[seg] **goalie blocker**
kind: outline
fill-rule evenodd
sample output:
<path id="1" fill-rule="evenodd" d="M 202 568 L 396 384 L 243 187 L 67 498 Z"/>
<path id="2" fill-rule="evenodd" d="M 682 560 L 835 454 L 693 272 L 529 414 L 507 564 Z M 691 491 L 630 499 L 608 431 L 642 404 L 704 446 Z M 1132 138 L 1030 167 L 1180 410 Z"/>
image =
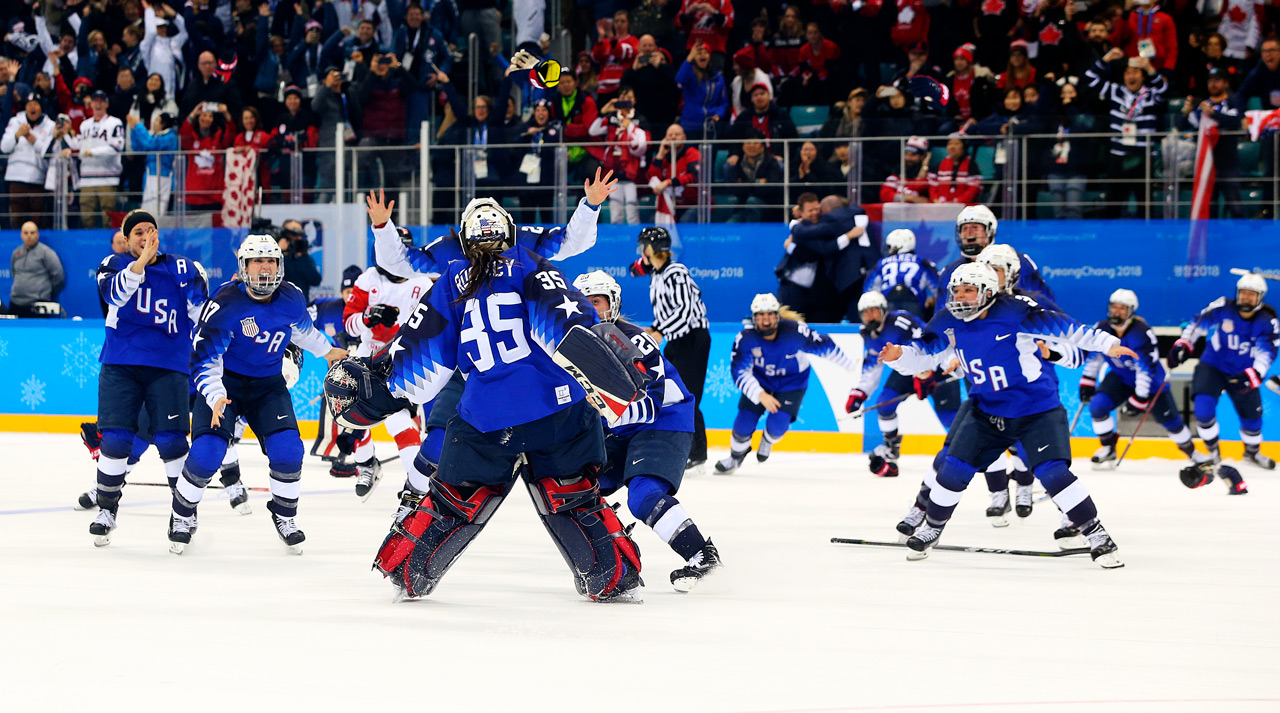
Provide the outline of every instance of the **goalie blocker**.
<path id="1" fill-rule="evenodd" d="M 571 328 L 552 355 L 553 360 L 573 377 L 585 391 L 588 400 L 612 426 L 622 417 L 630 403 L 643 395 L 645 386 L 652 380 L 642 363 L 643 356 L 630 340 L 612 323 L 599 323 L 587 329 L 579 325 Z"/>

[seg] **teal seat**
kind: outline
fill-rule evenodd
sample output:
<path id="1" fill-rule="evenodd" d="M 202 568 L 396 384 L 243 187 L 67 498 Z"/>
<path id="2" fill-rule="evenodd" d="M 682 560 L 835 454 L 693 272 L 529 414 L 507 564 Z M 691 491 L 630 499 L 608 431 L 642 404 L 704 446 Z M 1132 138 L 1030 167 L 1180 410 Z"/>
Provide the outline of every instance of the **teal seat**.
<path id="1" fill-rule="evenodd" d="M 929 164 L 930 169 L 935 170 L 946 156 L 946 149 L 945 145 L 937 145 L 930 147 Z"/>
<path id="2" fill-rule="evenodd" d="M 712 183 L 723 183 L 721 171 L 722 167 L 726 164 L 730 152 L 726 149 L 719 149 L 714 152 L 713 160 L 713 164 L 709 167 L 712 172 Z"/>
<path id="3" fill-rule="evenodd" d="M 795 125 L 800 137 L 811 137 L 816 136 L 826 120 L 829 112 L 829 106 L 792 106 L 790 110 L 790 117 Z"/>
<path id="4" fill-rule="evenodd" d="M 885 85 L 889 85 L 900 71 L 898 65 L 894 63 L 881 63 L 879 67 L 880 71 L 880 84 Z"/>
<path id="5" fill-rule="evenodd" d="M 1243 176 L 1255 177 L 1262 176 L 1261 155 L 1261 143 L 1250 141 L 1246 139 L 1239 142 L 1238 149 L 1241 171 Z"/>
<path id="6" fill-rule="evenodd" d="M 1261 98 L 1257 96 L 1253 96 L 1248 99 L 1245 107 L 1246 111 L 1255 111 L 1263 109 Z"/>
<path id="7" fill-rule="evenodd" d="M 991 146 L 979 146 L 974 153 L 974 161 L 977 165 L 982 176 L 983 182 L 989 184 L 997 179 L 997 175 L 995 163 L 995 148 Z"/>

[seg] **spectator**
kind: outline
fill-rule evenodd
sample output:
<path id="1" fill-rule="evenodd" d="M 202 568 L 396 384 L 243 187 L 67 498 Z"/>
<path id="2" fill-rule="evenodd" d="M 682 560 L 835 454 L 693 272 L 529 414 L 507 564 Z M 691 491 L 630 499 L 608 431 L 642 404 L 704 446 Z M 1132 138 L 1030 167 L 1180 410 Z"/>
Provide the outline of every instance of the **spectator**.
<path id="1" fill-rule="evenodd" d="M 125 26 L 121 36 L 122 42 L 121 53 L 117 55 L 118 65 L 122 68 L 128 68 L 133 72 L 135 80 L 139 82 L 148 74 L 147 66 L 148 56 L 143 54 L 141 44 L 144 38 L 144 30 L 136 25 L 131 24 Z"/>
<path id="2" fill-rule="evenodd" d="M 143 184 L 142 208 L 157 217 L 167 214 L 173 179 L 173 167 L 177 151 L 181 148 L 179 136 L 173 130 L 174 116 L 165 112 L 158 112 L 151 120 L 150 132 L 140 118 L 132 114 L 128 116 L 131 138 L 135 150 L 149 152 L 146 158 L 146 169 Z"/>
<path id="3" fill-rule="evenodd" d="M 1035 60 L 1040 77 L 1052 81 L 1071 73 L 1070 68 L 1075 55 L 1079 54 L 1081 41 L 1077 22 L 1078 6 L 1075 0 L 1049 0 L 1039 4 L 1031 17 L 1024 20 L 1027 25 L 1025 34 L 1038 43 L 1038 52 Z"/>
<path id="4" fill-rule="evenodd" d="M 901 161 L 903 168 L 901 177 L 898 173 L 890 175 L 883 184 L 880 190 L 880 199 L 882 203 L 897 202 L 930 203 L 929 194 L 928 164 L 929 142 L 925 137 L 913 136 L 906 141 Z"/>
<path id="5" fill-rule="evenodd" d="M 806 316 L 819 309 L 823 301 L 834 302 L 834 289 L 828 285 L 819 285 L 819 276 L 824 274 L 821 264 L 822 256 L 807 245 L 799 245 L 790 235 L 784 242 L 784 255 L 775 270 L 779 284 L 778 297 L 780 302 Z M 816 226 L 821 215 L 819 199 L 816 193 L 806 191 L 798 197 L 797 204 L 792 210 L 793 219 L 790 224 L 791 232 L 799 224 Z"/>
<path id="6" fill-rule="evenodd" d="M 710 53 L 706 46 L 699 43 L 694 45 L 688 56 L 675 75 L 675 80 L 680 88 L 684 101 L 680 121 L 686 135 L 699 141 L 707 130 L 728 117 L 729 103 L 725 83 L 722 75 L 710 67 Z"/>
<path id="7" fill-rule="evenodd" d="M 323 85 L 318 90 L 311 103 L 312 110 L 319 118 L 318 140 L 320 148 L 329 150 L 321 151 L 317 160 L 316 189 L 320 191 L 330 190 L 334 187 L 336 131 L 342 129 L 346 142 L 353 142 L 356 136 L 355 129 L 360 123 L 361 112 L 359 103 L 337 67 L 332 66 L 325 69 Z M 331 195 L 322 192 L 318 199 L 323 202 L 330 200 Z"/>
<path id="8" fill-rule="evenodd" d="M 342 43 L 342 56 L 355 59 L 358 64 L 363 64 L 365 68 L 369 67 L 373 59 L 381 50 L 375 37 L 376 29 L 374 23 L 370 20 L 366 19 L 359 22 L 354 36 L 347 37 Z M 344 34 L 350 32 L 350 29 L 343 29 Z"/>
<path id="9" fill-rule="evenodd" d="M 138 95 L 137 104 L 137 115 L 144 127 L 152 126 L 155 118 L 162 113 L 169 113 L 171 118 L 179 116 L 179 107 L 173 95 L 168 92 L 162 76 L 156 72 L 146 78 L 145 91 Z"/>
<path id="10" fill-rule="evenodd" d="M 730 0 L 683 0 L 680 11 L 676 19 L 676 25 L 687 34 L 686 49 L 693 50 L 700 42 L 713 56 L 712 67 L 717 73 L 725 66 L 726 42 L 734 21 L 734 11 Z"/>
<path id="11" fill-rule="evenodd" d="M 409 96 L 415 91 L 417 85 L 413 78 L 400 64 L 394 54 L 387 53 L 376 55 L 370 70 L 357 85 L 356 95 L 363 112 L 361 136 L 358 143 L 362 147 L 397 147 L 405 144 L 407 105 Z M 373 179 L 377 174 L 373 161 L 380 158 L 383 169 L 384 185 L 389 188 L 400 187 L 406 172 L 406 163 L 401 150 L 360 151 L 360 175 Z"/>
<path id="12" fill-rule="evenodd" d="M 317 266 L 309 251 L 309 245 L 302 224 L 296 220 L 286 220 L 281 226 L 278 237 L 279 246 L 283 255 L 282 271 L 286 280 L 294 285 L 302 292 L 305 302 L 310 303 L 309 292 L 311 288 L 320 285 L 322 278 Z"/>
<path id="13" fill-rule="evenodd" d="M 73 70 L 77 67 L 79 58 L 75 29 L 81 26 L 81 21 L 78 15 L 73 13 L 69 17 L 74 18 L 72 31 L 61 33 L 56 43 L 53 39 L 48 29 L 46 18 L 43 14 L 37 13 L 34 19 L 34 23 L 40 47 L 46 56 L 46 61 L 40 70 L 50 76 L 53 72 L 53 65 L 58 63 L 61 57 L 65 57 Z"/>
<path id="14" fill-rule="evenodd" d="M 622 83 L 633 88 L 636 94 L 636 107 L 642 117 L 652 126 L 665 126 L 676 121 L 679 109 L 680 90 L 675 81 L 675 70 L 666 51 L 659 48 L 653 35 L 646 34 L 639 37 L 637 58 L 623 75 Z"/>
<path id="15" fill-rule="evenodd" d="M 526 143 L 531 144 L 520 162 L 519 173 L 524 174 L 524 184 L 519 194 L 519 199 L 524 221 L 531 224 L 550 217 L 554 203 L 555 171 L 555 146 L 563 141 L 563 124 L 553 118 L 552 100 L 539 99 L 535 103 L 530 119 L 516 128 L 509 142 L 517 144 Z M 615 212 L 611 198 L 611 216 Z M 539 210 L 546 211 L 540 217 Z"/>
<path id="16" fill-rule="evenodd" d="M 111 239 L 111 249 L 113 254 L 121 254 L 128 251 L 128 245 L 122 230 L 116 230 Z"/>
<path id="17" fill-rule="evenodd" d="M 62 180 L 69 207 L 71 198 L 79 194 L 81 184 L 78 164 L 72 157 L 80 138 L 74 131 L 70 118 L 63 114 L 59 114 L 56 120 L 52 141 L 46 150 L 46 158 L 48 165 L 44 186 L 45 190 L 55 194 L 58 189 L 58 181 Z"/>
<path id="18" fill-rule="evenodd" d="M 460 11 L 459 38 L 465 38 L 474 33 L 479 35 L 479 47 L 482 54 L 496 44 L 500 44 L 502 39 L 500 25 L 501 16 L 497 0 L 458 0 L 457 5 Z M 500 77 L 486 71 L 488 64 L 483 57 L 477 59 L 477 64 L 481 69 L 480 86 L 488 93 L 497 94 L 494 90 L 500 83 Z"/>
<path id="19" fill-rule="evenodd" d="M 1126 0 L 1126 16 L 1113 28 L 1110 39 L 1113 45 L 1122 49 L 1124 57 L 1135 58 L 1139 57 L 1149 60 L 1154 70 L 1172 73 L 1177 65 L 1178 43 L 1175 22 L 1171 16 L 1161 11 L 1158 0 Z"/>
<path id="20" fill-rule="evenodd" d="M 701 155 L 698 149 L 686 144 L 687 136 L 681 124 L 673 124 L 668 127 L 650 164 L 647 174 L 648 184 L 655 196 L 655 223 L 668 224 L 677 222 L 676 211 L 681 208 L 691 208 L 697 204 L 696 185 L 699 180 Z M 687 220 L 689 211 L 687 209 L 680 219 Z"/>
<path id="21" fill-rule="evenodd" d="M 256 106 L 269 116 L 273 116 L 279 109 L 276 99 L 283 87 L 289 83 L 288 60 L 285 54 L 285 40 L 283 36 L 268 34 L 270 14 L 260 14 L 268 6 L 264 5 L 259 6 L 257 39 L 254 56 L 254 62 L 257 68 L 250 97 L 256 92 Z"/>
<path id="22" fill-rule="evenodd" d="M 1122 83 L 1110 81 L 1108 63 L 1123 56 L 1123 50 L 1116 46 L 1087 73 L 1090 88 L 1105 105 L 1110 115 L 1109 130 L 1115 134 L 1110 142 L 1109 177 L 1106 200 L 1108 217 L 1120 217 L 1131 194 L 1138 194 L 1140 205 L 1149 200 L 1141 196 L 1148 156 L 1152 146 L 1149 140 L 1138 136 L 1156 133 L 1168 85 L 1164 76 L 1157 71 L 1151 61 L 1142 57 L 1131 57 L 1125 66 Z"/>
<path id="23" fill-rule="evenodd" d="M 123 122 L 126 116 L 138 101 L 141 89 L 135 81 L 132 71 L 127 68 L 118 70 L 114 91 L 110 95 L 107 113 Z"/>
<path id="24" fill-rule="evenodd" d="M 784 8 L 777 32 L 774 37 L 773 43 L 775 64 L 774 75 L 779 77 L 786 76 L 798 65 L 800 52 L 806 41 L 806 28 L 800 17 L 798 6 L 791 4 Z"/>
<path id="25" fill-rule="evenodd" d="M 166 4 L 160 4 L 161 11 L 166 17 L 158 17 L 153 5 L 147 0 L 143 0 L 145 33 L 139 47 L 143 63 L 148 73 L 158 73 L 163 77 L 165 87 L 179 88 L 179 69 L 183 63 L 183 50 L 188 36 L 186 31 L 184 18 L 176 13 L 172 7 Z M 207 77 L 202 57 L 198 62 L 198 68 L 203 76 Z M 184 111 L 190 111 L 190 107 L 185 107 Z"/>
<path id="26" fill-rule="evenodd" d="M 641 0 L 632 4 L 630 16 L 630 30 L 640 38 L 647 34 L 652 37 L 656 46 L 666 47 L 671 45 L 676 26 L 676 15 L 679 9 L 679 4 L 668 0 Z"/>
<path id="27" fill-rule="evenodd" d="M 1037 74 L 1036 69 L 1030 62 L 1028 58 L 1028 43 L 1024 40 L 1019 39 L 1014 41 L 1010 44 L 1008 61 L 1005 71 L 999 74 L 996 79 L 996 88 L 1000 90 L 1011 88 L 1016 88 L 1020 90 L 1037 82 Z"/>
<path id="28" fill-rule="evenodd" d="M 341 58 L 341 43 L 344 38 L 341 32 L 335 32 L 321 44 L 322 24 L 314 19 L 305 23 L 304 42 L 295 46 L 286 60 L 292 82 L 296 85 L 305 88 L 308 100 L 314 98 L 323 81 L 322 70 L 327 67 L 338 63 Z M 417 46 L 406 43 L 405 47 L 412 47 L 412 50 L 400 49 L 396 53 L 411 53 L 417 58 L 421 53 Z M 397 34 L 397 43 L 410 34 L 410 28 L 400 27 Z M 416 17 L 420 27 L 422 20 L 422 10 L 412 11 L 418 6 L 411 6 L 410 16 Z"/>
<path id="29" fill-rule="evenodd" d="M 867 101 L 867 90 L 858 87 L 851 90 L 846 100 L 836 103 L 819 132 L 819 137 L 831 139 L 838 138 L 858 138 L 866 135 L 867 131 L 866 121 L 863 117 Z M 824 145 L 827 151 L 830 151 L 829 145 Z"/>
<path id="30" fill-rule="evenodd" d="M 946 133 L 967 130 L 990 112 L 995 79 L 991 70 L 983 66 L 974 64 L 974 53 L 968 46 L 962 46 L 953 52 L 953 70 L 946 75 L 946 83 L 950 91 L 951 99 L 946 108 L 948 118 L 941 130 Z"/>
<path id="31" fill-rule="evenodd" d="M 928 42 L 916 42 L 906 47 L 907 63 L 906 69 L 899 73 L 892 82 L 893 86 L 905 87 L 909 86 L 910 80 L 922 74 L 936 78 L 943 76 L 940 68 L 929 64 L 930 48 Z"/>
<path id="32" fill-rule="evenodd" d="M 1004 136 L 1021 133 L 1028 133 L 1032 125 L 1029 121 L 1029 115 L 1023 94 L 1023 90 L 1017 87 L 1009 87 L 1003 90 L 1001 106 L 971 128 L 969 133 L 977 135 L 994 136 Z"/>
<path id="33" fill-rule="evenodd" d="M 456 45 L 459 37 L 460 15 L 456 0 L 425 0 L 424 7 L 427 12 L 427 19 L 432 28 L 436 30 L 443 36 L 450 46 Z"/>
<path id="34" fill-rule="evenodd" d="M 974 58 L 972 62 L 985 67 L 999 67 L 1006 63 L 1010 45 L 1008 41 L 1016 35 L 1018 26 L 1022 21 L 1022 4 L 1011 0 L 999 0 L 992 2 L 974 2 L 975 17 L 973 23 L 975 39 Z"/>
<path id="35" fill-rule="evenodd" d="M 578 52 L 575 64 L 571 72 L 576 81 L 578 89 L 588 96 L 594 96 L 598 83 L 598 75 L 595 63 L 592 58 L 590 53 L 586 51 Z"/>
<path id="36" fill-rule="evenodd" d="M 125 135 L 124 125 L 121 120 L 107 113 L 108 98 L 105 92 L 97 90 L 89 97 L 93 115 L 80 124 L 78 139 L 71 139 L 71 145 L 79 150 L 81 183 L 80 199 L 81 221 L 84 228 L 106 227 L 111 223 L 107 214 L 116 210 L 120 178 L 123 169 L 120 152 L 124 151 Z"/>
<path id="37" fill-rule="evenodd" d="M 32 90 L 39 98 L 45 113 L 51 116 L 60 113 L 65 113 L 62 106 L 64 97 L 60 97 L 53 81 L 49 76 L 42 72 L 38 72 L 34 77 Z M 87 100 L 90 84 L 86 81 L 77 80 L 77 87 L 86 87 L 81 91 L 83 99 Z M 85 114 L 83 112 L 77 117 L 76 126 L 83 119 Z"/>
<path id="38" fill-rule="evenodd" d="M 1088 134 L 1096 131 L 1096 119 L 1089 107 L 1080 100 L 1079 91 L 1073 78 L 1060 80 L 1056 112 L 1046 123 L 1045 130 L 1057 133 L 1046 159 L 1045 173 L 1054 217 L 1058 219 L 1079 219 L 1083 217 L 1082 207 L 1087 175 L 1096 171 L 1094 160 L 1096 139 L 1071 138 L 1072 134 Z"/>
<path id="39" fill-rule="evenodd" d="M 1218 18 L 1217 33 L 1221 39 L 1223 54 L 1238 63 L 1253 61 L 1257 55 L 1262 37 L 1262 23 L 1264 8 L 1268 3 L 1258 0 L 1221 0 Z"/>
<path id="40" fill-rule="evenodd" d="M 186 118 L 179 131 L 182 149 L 188 153 L 185 169 L 185 203 L 189 211 L 220 211 L 223 206 L 222 201 L 224 178 L 224 150 L 230 146 L 234 129 L 232 119 L 226 105 L 219 105 L 220 119 L 216 119 L 211 107 L 206 103 L 199 103 Z"/>
<path id="41" fill-rule="evenodd" d="M 257 108 L 250 106 L 243 110 L 241 116 L 242 131 L 235 135 L 232 145 L 235 153 L 255 153 L 257 158 L 258 174 L 258 183 L 263 196 L 269 196 L 271 188 L 270 168 L 266 152 L 271 146 L 275 137 L 272 131 L 262 129 L 261 114 Z"/>
<path id="42" fill-rule="evenodd" d="M 798 132 L 789 115 L 772 102 L 767 87 L 760 83 L 751 88 L 751 109 L 741 115 L 733 124 L 733 133 L 736 138 L 744 138 L 750 128 L 761 132 L 765 142 L 765 148 L 771 152 L 781 152 L 780 147 L 773 144 L 774 140 L 798 138 Z M 739 151 L 731 151 L 730 160 L 739 155 Z"/>
<path id="43" fill-rule="evenodd" d="M 275 120 L 276 124 L 272 131 L 273 138 L 272 149 L 280 154 L 272 170 L 272 184 L 282 189 L 292 185 L 293 162 L 289 159 L 290 155 L 318 145 L 319 132 L 317 128 L 318 120 L 308 106 L 303 104 L 303 92 L 301 88 L 291 85 L 284 90 L 284 101 L 285 111 Z M 304 153 L 302 157 L 302 168 L 301 177 L 315 174 L 315 153 Z"/>
<path id="44" fill-rule="evenodd" d="M 948 138 L 946 146 L 946 155 L 940 163 L 935 172 L 929 173 L 929 197 L 933 203 L 958 203 L 964 205 L 969 205 L 977 202 L 981 191 L 982 177 L 980 171 L 970 155 L 962 137 L 958 135 L 953 135 Z"/>
<path id="45" fill-rule="evenodd" d="M 850 148 L 848 143 L 840 143 L 835 145 L 831 155 L 827 162 L 834 172 L 837 180 L 847 182 L 849 174 L 851 170 L 850 157 Z"/>
<path id="46" fill-rule="evenodd" d="M 649 140 L 648 132 L 639 125 L 635 105 L 635 93 L 628 87 L 623 87 L 614 99 L 605 104 L 590 130 L 593 137 L 603 137 L 606 145 L 602 168 L 611 172 L 618 181 L 617 188 L 609 197 L 610 222 L 614 224 L 625 223 L 634 225 L 640 222 L 638 196 L 636 182 L 643 177 L 643 167 Z"/>
<path id="47" fill-rule="evenodd" d="M 1242 128 L 1243 110 L 1237 103 L 1237 98 L 1231 95 L 1230 76 L 1225 68 L 1215 68 L 1209 72 L 1207 81 L 1208 97 L 1197 104 L 1195 97 L 1187 96 L 1182 106 L 1179 127 L 1184 130 L 1198 130 L 1204 121 L 1213 121 L 1222 132 L 1237 132 Z M 1215 175 L 1211 205 L 1220 195 L 1224 202 L 1222 216 L 1234 218 L 1243 217 L 1243 205 L 1240 188 L 1241 171 L 1238 147 L 1239 137 L 1232 135 L 1220 135 L 1213 149 L 1213 168 Z"/>
<path id="48" fill-rule="evenodd" d="M 457 121 L 450 131 L 458 137 L 452 143 L 461 143 L 477 148 L 472 164 L 477 184 L 492 190 L 506 185 L 506 179 L 509 171 L 508 160 L 508 151 L 502 148 L 489 148 L 490 144 L 499 146 L 505 142 L 507 133 L 503 126 L 505 117 L 495 109 L 495 102 L 489 96 L 481 95 L 476 97 L 469 115 L 452 82 L 446 77 L 441 80 L 443 89 Z M 572 83 L 572 77 L 566 73 L 561 79 L 561 85 L 567 80 Z"/>
<path id="49" fill-rule="evenodd" d="M 91 3 L 84 3 L 85 20 L 81 21 L 77 34 L 77 49 L 78 59 L 74 67 L 78 75 L 88 77 L 96 84 L 102 84 L 101 88 L 108 87 L 115 80 L 113 75 L 117 72 L 117 66 L 108 49 L 104 33 L 99 29 L 94 28 L 93 16 L 100 14 Z"/>
<path id="50" fill-rule="evenodd" d="M 893 44 L 905 52 L 913 45 L 920 43 L 927 43 L 930 32 L 930 18 L 929 11 L 923 0 L 896 0 L 896 7 L 895 20 L 890 32 L 890 38 Z"/>
<path id="51" fill-rule="evenodd" d="M 1280 38 L 1272 36 L 1262 42 L 1260 50 L 1261 61 L 1246 75 L 1236 95 L 1236 106 L 1247 107 L 1249 100 L 1256 97 L 1260 100 L 1263 108 L 1269 111 L 1280 109 Z M 1260 136 L 1261 152 L 1263 158 L 1264 176 L 1275 176 L 1277 168 L 1275 160 L 1277 132 L 1273 129 L 1263 131 Z M 1264 208 L 1261 215 L 1271 217 L 1271 206 L 1275 200 L 1274 181 L 1263 181 Z"/>
<path id="52" fill-rule="evenodd" d="M 811 322 L 837 323 L 846 318 L 853 320 L 857 314 L 856 306 L 867 273 L 879 259 L 879 251 L 865 231 L 867 220 L 864 211 L 839 195 L 830 195 L 819 201 L 816 220 L 795 221 L 791 225 L 791 235 L 784 244 L 790 259 L 800 255 L 800 260 L 815 260 L 813 286 L 809 295 L 809 311 L 805 314 Z M 811 208 L 801 215 L 813 215 Z M 814 195 L 808 194 L 801 199 L 812 199 Z"/>
<path id="53" fill-rule="evenodd" d="M 734 156 L 722 166 L 722 182 L 726 184 L 736 184 L 736 187 L 725 187 L 723 193 L 737 198 L 738 205 L 732 211 L 728 222 L 762 222 L 763 212 L 759 206 L 774 207 L 781 204 L 782 196 L 781 188 L 784 177 L 783 167 L 774 156 L 766 151 L 763 133 L 755 128 L 748 128 L 742 134 L 741 157 Z"/>
<path id="54" fill-rule="evenodd" d="M 576 81 L 571 74 L 565 73 L 557 86 L 557 96 L 552 100 L 554 118 L 563 124 L 566 142 L 582 144 L 587 146 L 571 146 L 568 150 L 571 182 L 582 181 L 594 174 L 604 156 L 603 146 L 593 142 L 589 129 L 598 116 L 598 109 L 594 99 L 586 93 L 578 90 Z"/>
<path id="55" fill-rule="evenodd" d="M 1097 16 L 1086 24 L 1086 35 L 1081 52 L 1077 53 L 1072 71 L 1076 75 L 1082 75 L 1108 53 L 1113 46 L 1110 40 L 1110 27 L 1106 19 Z"/>
<path id="56" fill-rule="evenodd" d="M 810 22 L 806 27 L 806 44 L 799 49 L 796 59 L 796 64 L 782 83 L 779 93 L 780 103 L 787 106 L 806 105 L 828 105 L 831 101 L 831 84 L 829 68 L 841 57 L 840 48 L 833 42 L 824 38 L 818 23 Z"/>
<path id="57" fill-rule="evenodd" d="M 443 34 L 429 23 L 429 16 L 420 6 L 414 4 L 409 6 L 405 12 L 405 24 L 397 28 L 393 45 L 393 54 L 398 57 L 404 69 L 410 73 L 420 85 L 428 88 L 434 86 L 437 72 L 448 74 L 453 71 L 452 60 L 447 40 Z"/>
<path id="58" fill-rule="evenodd" d="M 78 131 L 80 125 L 92 112 L 88 106 L 89 94 L 93 92 L 91 83 L 85 78 L 74 78 L 71 90 L 67 90 L 64 80 L 65 75 L 59 72 L 54 75 L 54 79 L 60 112 L 68 115 L 72 122 L 73 130 Z M 46 110 L 46 114 L 52 113 Z"/>
<path id="59" fill-rule="evenodd" d="M 235 85 L 226 83 L 217 74 L 218 65 L 214 53 L 205 51 L 200 54 L 197 62 L 198 72 L 190 81 L 182 95 L 180 109 L 185 114 L 190 114 L 199 104 L 206 103 L 211 105 L 224 104 L 234 117 L 242 108 L 241 97 Z M 164 87 L 175 86 L 165 77 Z"/>
<path id="60" fill-rule="evenodd" d="M 750 31 L 750 37 L 739 52 L 744 50 L 748 52 L 754 61 L 755 67 L 768 76 L 772 76 L 776 69 L 772 41 L 768 38 L 769 22 L 764 18 L 759 16 L 752 20 Z"/>
<path id="61" fill-rule="evenodd" d="M 21 245 L 12 252 L 10 274 L 13 280 L 10 299 L 10 313 L 18 317 L 31 317 L 42 316 L 33 311 L 36 302 L 55 302 L 65 283 L 65 276 L 62 264 L 54 251 L 46 245 L 39 242 L 39 228 L 34 221 L 25 221 L 21 227 Z"/>
<path id="62" fill-rule="evenodd" d="M 600 27 L 604 30 L 593 47 L 591 55 L 600 65 L 597 96 L 597 101 L 603 103 L 609 101 L 620 89 L 623 74 L 633 63 L 638 54 L 639 40 L 630 34 L 630 18 L 627 10 L 619 10 L 614 13 L 612 23 L 603 23 Z"/>
<path id="63" fill-rule="evenodd" d="M 806 141 L 801 146 L 798 152 L 793 152 L 791 166 L 788 171 L 789 183 L 794 184 L 806 184 L 814 190 L 821 191 L 833 190 L 834 184 L 844 183 L 844 178 L 838 174 L 834 166 L 821 159 L 816 144 Z"/>
<path id="64" fill-rule="evenodd" d="M 9 194 L 10 228 L 18 227 L 20 216 L 34 217 L 35 227 L 47 227 L 46 192 L 44 188 L 47 172 L 46 150 L 52 141 L 55 124 L 43 111 L 42 105 L 34 94 L 30 94 L 25 98 L 24 111 L 9 119 L 0 143 L 0 152 L 8 156 L 5 178 Z"/>
<path id="65" fill-rule="evenodd" d="M 737 51 L 733 56 L 733 63 L 735 75 L 730 85 L 729 90 L 732 106 L 731 118 L 735 120 L 741 115 L 745 107 L 750 105 L 750 94 L 753 87 L 758 84 L 766 85 L 771 101 L 774 95 L 771 78 L 765 72 L 757 67 L 754 53 L 751 48 L 747 47 Z"/>

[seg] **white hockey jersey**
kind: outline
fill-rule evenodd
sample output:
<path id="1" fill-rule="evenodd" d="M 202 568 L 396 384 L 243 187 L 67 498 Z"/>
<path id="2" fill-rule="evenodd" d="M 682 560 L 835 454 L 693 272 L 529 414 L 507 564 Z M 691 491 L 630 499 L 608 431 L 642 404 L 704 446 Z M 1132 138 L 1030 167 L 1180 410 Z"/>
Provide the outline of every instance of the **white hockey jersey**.
<path id="1" fill-rule="evenodd" d="M 116 117 L 107 114 L 100 120 L 90 117 L 81 122 L 77 136 L 69 140 L 69 144 L 78 150 L 81 158 L 80 166 L 81 186 L 85 187 L 100 186 L 119 186 L 122 169 L 120 152 L 124 150 L 125 134 L 123 123 Z"/>
<path id="2" fill-rule="evenodd" d="M 371 356 L 393 339 L 398 332 L 399 326 L 407 320 L 419 302 L 430 290 L 433 279 L 422 274 L 397 282 L 372 266 L 361 274 L 347 300 L 344 310 L 344 326 L 347 334 L 360 340 L 360 345 L 353 350 L 353 356 Z M 377 325 L 372 327 L 365 325 L 363 315 L 370 306 L 379 304 L 390 305 L 399 309 L 396 326 Z"/>

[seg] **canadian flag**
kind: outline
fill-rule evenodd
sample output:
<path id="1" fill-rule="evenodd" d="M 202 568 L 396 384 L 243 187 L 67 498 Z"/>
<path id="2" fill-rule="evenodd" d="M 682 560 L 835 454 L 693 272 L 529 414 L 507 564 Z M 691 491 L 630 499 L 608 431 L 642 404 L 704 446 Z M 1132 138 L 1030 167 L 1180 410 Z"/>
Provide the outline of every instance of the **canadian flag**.
<path id="1" fill-rule="evenodd" d="M 1219 133 L 1217 122 L 1202 115 L 1199 124 L 1191 214 L 1192 220 L 1203 220 L 1209 218 L 1212 197 L 1216 176 L 1216 171 L 1213 159 L 1213 151 L 1218 141 Z"/>
<path id="2" fill-rule="evenodd" d="M 258 153 L 256 149 L 245 152 L 238 152 L 230 148 L 226 153 L 225 171 L 221 220 L 223 227 L 249 227 L 253 216 L 256 194 Z"/>

